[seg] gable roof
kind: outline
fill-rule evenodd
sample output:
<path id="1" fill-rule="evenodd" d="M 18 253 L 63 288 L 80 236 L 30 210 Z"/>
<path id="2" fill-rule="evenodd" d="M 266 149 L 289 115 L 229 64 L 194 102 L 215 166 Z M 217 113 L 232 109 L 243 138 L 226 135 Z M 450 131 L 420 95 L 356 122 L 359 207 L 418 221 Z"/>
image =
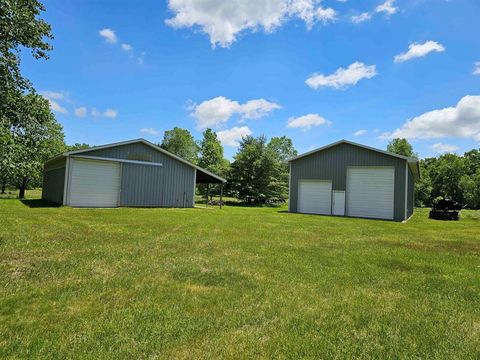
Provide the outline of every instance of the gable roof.
<path id="1" fill-rule="evenodd" d="M 313 150 L 302 154 L 289 160 L 289 162 L 292 162 L 307 156 L 320 152 L 341 144 L 347 144 L 365 149 L 386 155 L 402 159 L 407 161 L 415 177 L 419 179 L 420 177 L 420 171 L 418 159 L 397 154 L 368 146 L 350 141 L 343 139 L 341 140 L 322 147 Z"/>
<path id="2" fill-rule="evenodd" d="M 91 148 L 72 151 L 66 152 L 58 155 L 46 161 L 45 164 L 55 160 L 62 157 L 67 157 L 71 155 L 76 155 L 97 150 L 138 143 L 143 143 L 143 144 L 152 148 L 176 160 L 194 168 L 197 170 L 202 172 L 224 183 L 227 180 L 202 168 L 154 144 L 142 138 L 135 139 L 121 142 L 119 142 L 91 147 Z"/>

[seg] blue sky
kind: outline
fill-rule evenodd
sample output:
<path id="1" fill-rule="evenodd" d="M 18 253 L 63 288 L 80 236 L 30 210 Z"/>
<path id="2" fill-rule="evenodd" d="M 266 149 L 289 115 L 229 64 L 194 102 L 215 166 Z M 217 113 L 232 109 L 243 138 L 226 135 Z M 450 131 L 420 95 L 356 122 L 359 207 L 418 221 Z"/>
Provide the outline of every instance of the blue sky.
<path id="1" fill-rule="evenodd" d="M 343 138 L 384 149 L 392 136 L 408 137 L 422 158 L 445 151 L 461 152 L 480 146 L 480 63 L 480 2 L 475 0 L 345 0 L 232 0 L 228 2 L 222 0 L 120 1 L 44 1 L 47 11 L 43 16 L 54 28 L 53 50 L 48 61 L 35 60 L 25 53 L 22 62 L 23 72 L 50 101 L 57 119 L 64 127 L 67 143 L 83 142 L 101 144 L 141 137 L 160 143 L 164 131 L 177 126 L 189 129 L 196 138 L 200 140 L 202 128 L 209 126 L 216 130 L 224 143 L 227 157 L 231 158 L 236 150 L 235 145 L 242 134 L 291 137 L 300 153 Z"/>

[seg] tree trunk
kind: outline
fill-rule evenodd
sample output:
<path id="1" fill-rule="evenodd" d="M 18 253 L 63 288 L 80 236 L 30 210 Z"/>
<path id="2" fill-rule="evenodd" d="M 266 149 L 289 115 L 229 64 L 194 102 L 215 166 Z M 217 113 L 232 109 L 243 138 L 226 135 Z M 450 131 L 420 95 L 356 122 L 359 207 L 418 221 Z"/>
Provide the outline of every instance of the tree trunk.
<path id="1" fill-rule="evenodd" d="M 1 190 L 1 194 L 5 194 L 6 186 L 6 179 L 4 178 L 2 179 Z"/>
<path id="2" fill-rule="evenodd" d="M 23 199 L 25 196 L 25 192 L 28 181 L 28 180 L 25 176 L 22 180 L 21 185 L 19 187 L 19 199 Z"/>

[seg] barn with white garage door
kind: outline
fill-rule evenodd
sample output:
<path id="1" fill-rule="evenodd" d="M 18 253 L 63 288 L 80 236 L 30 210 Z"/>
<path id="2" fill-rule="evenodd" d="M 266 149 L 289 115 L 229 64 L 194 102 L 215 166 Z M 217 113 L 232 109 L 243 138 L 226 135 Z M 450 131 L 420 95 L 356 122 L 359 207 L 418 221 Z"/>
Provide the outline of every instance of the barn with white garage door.
<path id="1" fill-rule="evenodd" d="M 407 219 L 413 214 L 414 202 L 414 183 L 420 176 L 418 160 L 344 140 L 337 142 L 309 152 L 290 160 L 289 205 L 289 211 L 297 213 L 329 215 L 356 217 L 402 221 Z"/>
<path id="2" fill-rule="evenodd" d="M 44 174 L 42 198 L 48 201 L 74 207 L 98 207 L 107 208 L 123 206 L 146 207 L 194 207 L 195 184 L 206 184 L 215 183 L 224 184 L 226 180 L 159 147 L 143 139 L 127 141 L 63 153 L 47 161 L 44 166 Z"/>

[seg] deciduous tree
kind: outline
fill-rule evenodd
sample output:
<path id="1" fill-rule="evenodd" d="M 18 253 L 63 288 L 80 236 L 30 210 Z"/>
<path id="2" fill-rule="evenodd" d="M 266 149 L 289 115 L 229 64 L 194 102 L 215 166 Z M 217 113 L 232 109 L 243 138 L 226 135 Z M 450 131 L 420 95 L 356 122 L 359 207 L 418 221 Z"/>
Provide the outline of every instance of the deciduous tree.
<path id="1" fill-rule="evenodd" d="M 177 127 L 175 127 L 171 130 L 165 131 L 164 137 L 162 142 L 160 146 L 164 149 L 186 160 L 196 164 L 198 161 L 198 153 L 199 147 L 191 134 L 188 130 Z"/>
<path id="2" fill-rule="evenodd" d="M 39 95 L 34 94 L 30 94 L 22 97 L 22 106 L 20 107 L 18 124 L 11 127 L 10 131 L 13 142 L 11 146 L 11 154 L 14 167 L 12 170 L 12 178 L 19 191 L 19 198 L 23 198 L 28 185 L 33 181 L 39 182 L 42 173 L 43 163 L 49 158 L 65 150 L 64 137 L 61 126 L 55 119 L 50 109 L 48 101 Z"/>

